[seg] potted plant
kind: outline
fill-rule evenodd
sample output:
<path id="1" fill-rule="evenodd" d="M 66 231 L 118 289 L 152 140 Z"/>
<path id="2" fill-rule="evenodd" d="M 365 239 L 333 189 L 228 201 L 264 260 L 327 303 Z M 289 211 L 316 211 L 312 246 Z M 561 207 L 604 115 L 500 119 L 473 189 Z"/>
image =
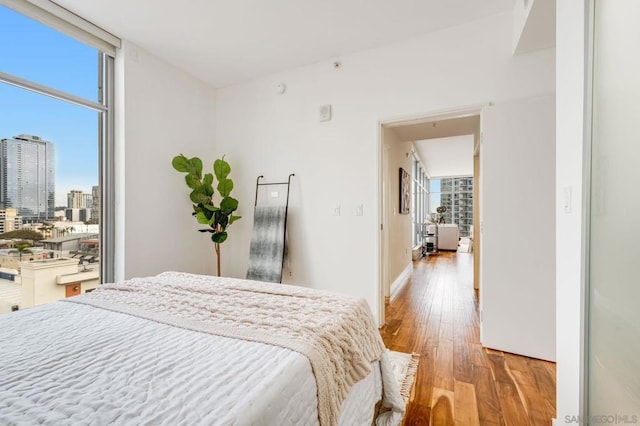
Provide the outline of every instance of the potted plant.
<path id="1" fill-rule="evenodd" d="M 242 217 L 232 214 L 238 209 L 238 201 L 230 196 L 234 186 L 233 181 L 227 177 L 231 171 L 230 165 L 224 160 L 224 156 L 213 163 L 213 173 L 202 174 L 203 164 L 199 157 L 188 158 L 181 154 L 172 159 L 172 167 L 179 172 L 186 173 L 185 182 L 191 190 L 189 197 L 193 205 L 193 215 L 199 224 L 208 225 L 206 229 L 199 229 L 199 232 L 206 232 L 211 233 L 211 239 L 215 246 L 217 261 L 217 275 L 221 276 L 220 255 L 220 245 L 228 238 L 227 229 L 230 225 Z M 221 198 L 218 206 L 214 202 L 214 174 L 217 181 L 216 188 Z"/>

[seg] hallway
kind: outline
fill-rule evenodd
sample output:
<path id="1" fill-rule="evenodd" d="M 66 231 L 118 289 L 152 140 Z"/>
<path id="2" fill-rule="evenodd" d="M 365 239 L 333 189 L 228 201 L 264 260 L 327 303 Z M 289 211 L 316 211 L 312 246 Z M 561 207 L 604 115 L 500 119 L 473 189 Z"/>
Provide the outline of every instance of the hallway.
<path id="1" fill-rule="evenodd" d="M 395 351 L 420 354 L 420 364 L 405 418 L 405 425 L 543 425 L 548 426 L 555 415 L 555 363 L 547 362 L 481 347 L 479 336 L 478 297 L 473 288 L 473 254 L 450 252 L 441 252 L 415 262 L 412 278 L 393 292 L 387 310 L 387 322 L 381 333 L 387 347 Z"/>

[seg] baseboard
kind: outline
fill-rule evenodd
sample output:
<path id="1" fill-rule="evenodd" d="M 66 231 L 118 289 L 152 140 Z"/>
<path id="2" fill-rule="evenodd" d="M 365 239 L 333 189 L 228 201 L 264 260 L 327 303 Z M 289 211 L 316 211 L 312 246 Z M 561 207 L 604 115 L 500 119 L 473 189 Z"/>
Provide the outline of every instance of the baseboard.
<path id="1" fill-rule="evenodd" d="M 392 295 L 396 288 L 402 286 L 411 276 L 413 268 L 413 262 L 410 262 L 405 268 L 398 276 L 393 282 L 390 287 L 390 295 L 391 293 Z"/>

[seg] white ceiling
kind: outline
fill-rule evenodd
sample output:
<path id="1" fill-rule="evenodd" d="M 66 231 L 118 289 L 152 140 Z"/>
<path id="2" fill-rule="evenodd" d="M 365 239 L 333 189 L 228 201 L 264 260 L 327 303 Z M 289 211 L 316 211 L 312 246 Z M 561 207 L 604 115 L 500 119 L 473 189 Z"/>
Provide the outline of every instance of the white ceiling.
<path id="1" fill-rule="evenodd" d="M 459 136 L 422 140 L 414 142 L 415 147 L 418 155 L 426 169 L 427 175 L 433 178 L 457 176 L 469 176 L 473 175 L 474 135 Z"/>
<path id="2" fill-rule="evenodd" d="M 473 115 L 430 121 L 417 121 L 413 123 L 399 123 L 386 126 L 392 129 L 398 141 L 403 142 L 412 142 L 421 161 L 425 167 L 428 175 L 433 178 L 444 177 L 473 175 L 473 160 L 475 135 L 479 135 L 480 127 L 480 117 L 477 113 Z"/>
<path id="3" fill-rule="evenodd" d="M 411 124 L 398 124 L 390 126 L 400 141 L 404 142 L 447 137 L 474 134 L 480 131 L 480 116 L 477 114 L 464 117 L 438 120 L 432 121 L 422 121 Z"/>
<path id="4" fill-rule="evenodd" d="M 213 0 L 54 0 L 60 5 L 121 38 L 126 39 L 216 87 L 223 87 L 279 71 L 326 60 L 336 59 L 345 54 L 395 42 L 513 9 L 513 0 L 327 0 L 320 1 L 296 0 L 245 0 L 241 1 Z"/>

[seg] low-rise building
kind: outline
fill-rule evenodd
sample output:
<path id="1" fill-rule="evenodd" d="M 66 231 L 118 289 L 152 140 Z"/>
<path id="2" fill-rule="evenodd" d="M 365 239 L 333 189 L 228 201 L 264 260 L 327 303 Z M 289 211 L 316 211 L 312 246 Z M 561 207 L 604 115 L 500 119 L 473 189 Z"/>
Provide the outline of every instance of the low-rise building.
<path id="1" fill-rule="evenodd" d="M 64 251 L 80 251 L 82 246 L 81 241 L 88 240 L 96 240 L 99 238 L 98 234 L 88 233 L 74 233 L 66 235 L 41 241 L 45 250 Z"/>
<path id="2" fill-rule="evenodd" d="M 29 247 L 27 251 L 21 253 L 16 249 L 8 248 L 4 249 L 0 249 L 0 268 L 5 268 L 17 270 L 21 261 L 30 261 L 46 259 L 55 256 L 50 251 L 37 247 Z"/>
<path id="3" fill-rule="evenodd" d="M 19 230 L 23 228 L 23 219 L 18 213 L 17 208 L 8 208 L 0 210 L 0 234 L 16 230 Z"/>
<path id="4" fill-rule="evenodd" d="M 19 308 L 22 301 L 20 281 L 11 280 L 0 278 L 0 314 L 8 313 L 17 308 Z M 0 268 L 1 272 L 4 268 Z"/>
<path id="5" fill-rule="evenodd" d="M 63 258 L 24 262 L 19 264 L 21 272 L 21 298 L 20 309 L 31 307 L 53 302 L 67 297 L 71 297 L 95 289 L 99 284 L 99 268 L 97 263 L 89 267 L 85 265 L 79 265 L 79 259 Z"/>

